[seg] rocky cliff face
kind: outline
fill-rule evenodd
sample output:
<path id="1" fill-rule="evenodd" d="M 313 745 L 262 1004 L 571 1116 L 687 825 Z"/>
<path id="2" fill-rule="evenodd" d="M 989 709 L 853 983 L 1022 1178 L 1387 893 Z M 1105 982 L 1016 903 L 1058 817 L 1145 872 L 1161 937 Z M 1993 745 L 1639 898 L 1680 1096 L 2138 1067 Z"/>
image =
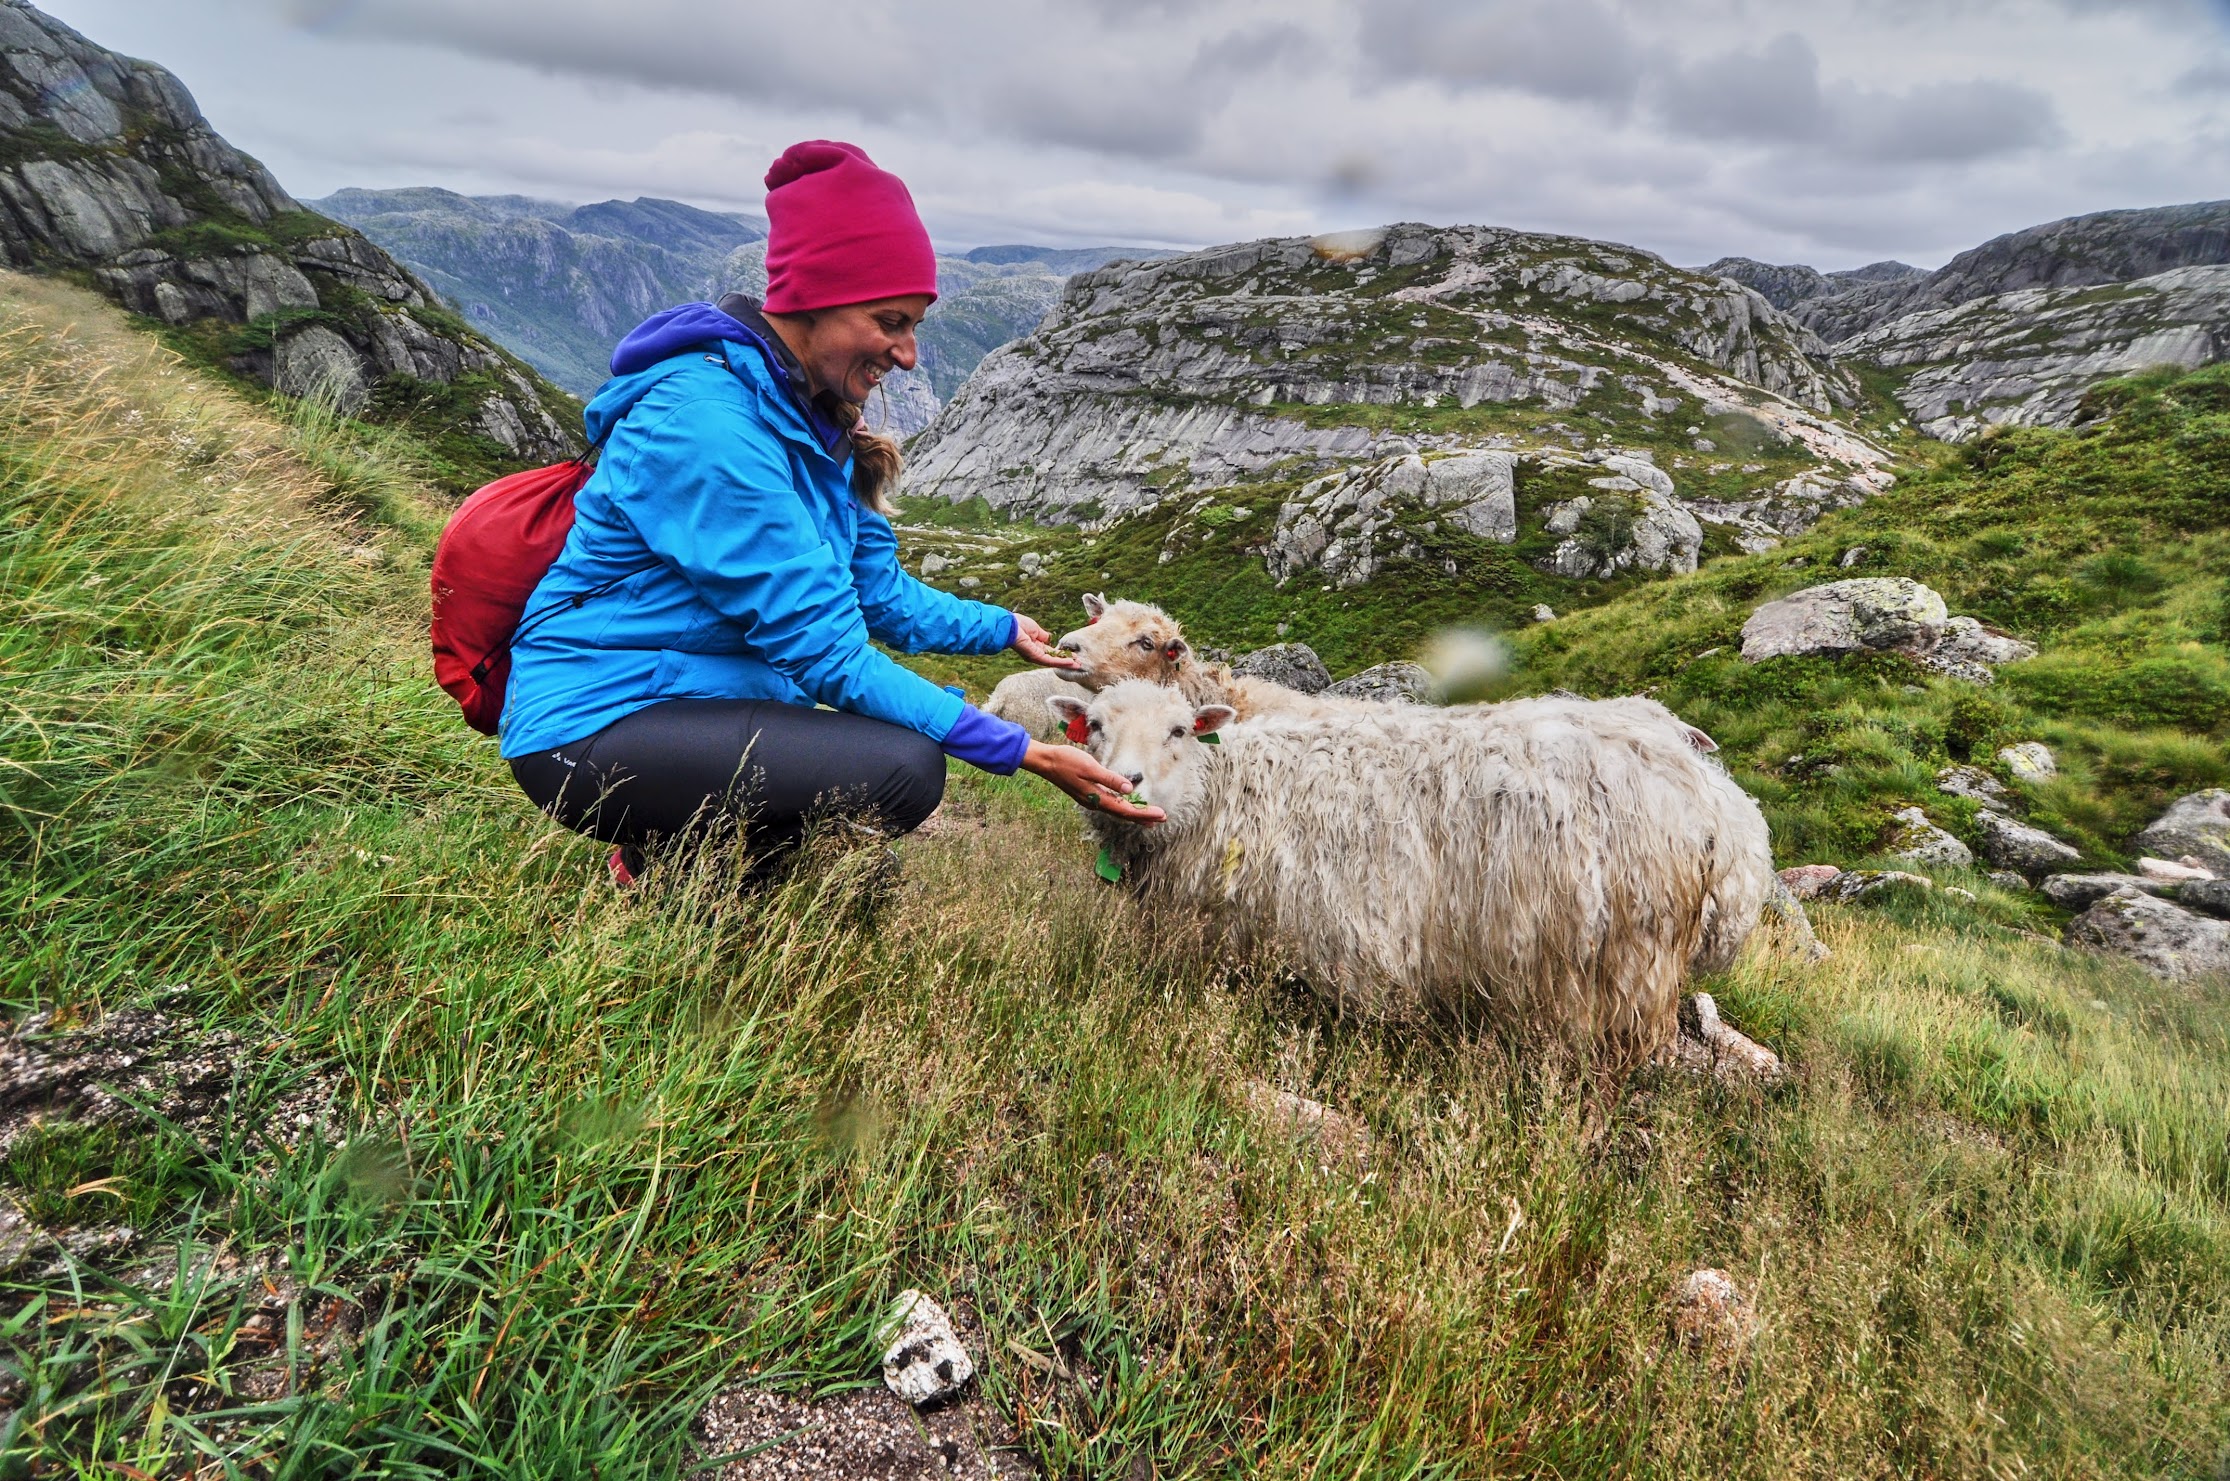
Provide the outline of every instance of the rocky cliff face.
<path id="1" fill-rule="evenodd" d="M 1520 450 L 1543 440 L 1566 454 L 1623 436 L 1710 454 L 1718 449 L 1701 424 L 1731 418 L 1841 477 L 1877 466 L 1883 455 L 1828 419 L 1834 403 L 1852 394 L 1815 338 L 1740 285 L 1672 268 L 1647 253 L 1606 244 L 1490 229 L 1402 226 L 1333 238 L 1265 240 L 1078 275 L 1036 333 L 989 356 L 934 426 L 911 449 L 910 490 L 1050 519 L 1093 519 L 1147 507 L 1179 492 L 1477 445 Z"/>
<path id="2" fill-rule="evenodd" d="M 0 0 L 0 262 L 19 269 L 79 271 L 135 312 L 160 320 L 233 369 L 291 394 L 328 393 L 350 412 L 401 417 L 437 405 L 451 435 L 472 438 L 491 458 L 538 459 L 566 456 L 578 447 L 563 400 L 522 366 L 447 315 L 424 284 L 356 232 L 303 210 L 261 166 L 213 133 L 182 83 L 161 67 L 109 53 L 21 0 Z"/>
<path id="3" fill-rule="evenodd" d="M 2129 282 L 2077 288 L 2038 288 L 1971 299 L 1952 306 L 1909 313 L 1842 342 L 1837 352 L 1897 372 L 1904 378 L 1896 395 L 1917 425 L 1931 436 L 1948 441 L 1966 441 L 1995 424 L 2067 426 L 2076 421 L 2088 389 L 2103 379 L 2163 366 L 2193 369 L 2230 355 L 2230 266 L 2186 267 Z"/>

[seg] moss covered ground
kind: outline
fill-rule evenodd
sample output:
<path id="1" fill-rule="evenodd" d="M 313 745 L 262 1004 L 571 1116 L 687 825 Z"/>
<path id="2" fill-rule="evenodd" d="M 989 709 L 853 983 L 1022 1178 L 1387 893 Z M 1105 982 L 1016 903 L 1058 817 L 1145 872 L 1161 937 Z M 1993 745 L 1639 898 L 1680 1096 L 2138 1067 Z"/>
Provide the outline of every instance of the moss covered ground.
<path id="1" fill-rule="evenodd" d="M 919 1285 L 982 1315 L 981 1387 L 1046 1474 L 1082 1476 L 2197 1476 L 2213 1470 L 2230 1425 L 2230 1006 L 2037 941 L 2002 896 L 1816 913 L 1834 959 L 1814 967 L 1767 943 L 1707 988 L 1797 1070 L 1773 1091 L 1652 1072 L 1620 1085 L 1503 1041 L 1397 1034 L 1328 1016 L 1260 963 L 1226 961 L 1095 881 L 1073 812 L 1040 787 L 956 772 L 940 828 L 901 845 L 906 881 L 877 911 L 859 893 L 873 857 L 831 846 L 774 894 L 736 895 L 716 862 L 623 895 L 604 882 L 599 850 L 542 822 L 428 679 L 423 648 L 426 542 L 442 511 L 407 462 L 342 424 L 276 419 L 55 283 L 0 282 L 0 1012 L 83 1034 L 150 1002 L 242 1044 L 217 1135 L 126 1115 L 98 1134 L 37 1121 L 0 1160 L 0 1191 L 39 1226 L 133 1227 L 127 1251 L 0 1273 L 0 1475 L 671 1477 L 695 1465 L 687 1423 L 709 1393 L 736 1381 L 820 1394 L 876 1383 L 870 1332 L 894 1291 Z M 1724 619 L 1660 586 L 1622 593 L 1525 654 L 1521 680 L 1646 678 Z M 2059 558 L 2074 595 L 2052 631 L 2087 652 L 2143 609 L 2220 661 L 2188 577 L 2214 537 L 2193 517 L 2131 550 L 2161 584 Z M 1668 1291 L 1699 1264 L 1729 1270 L 1762 1318 L 1749 1348 L 1714 1354 L 1673 1340 Z M 1934 475 L 1977 506 L 2093 454 L 2082 441 L 2015 442 Z M 1368 1129 L 1359 1163 L 1294 1144 L 1250 1109 L 1261 1084 L 1317 1097 Z M 2024 548 L 1965 564 L 1964 602 L 2046 579 L 2047 551 Z M 2133 400 L 2161 457 L 2204 416 L 2172 385 Z M 2066 716 L 2068 751 L 2110 724 L 2011 683 L 1976 702 Z M 2197 767 L 2205 732 L 2174 763 L 2159 727 L 2128 731 L 2149 767 Z M 324 1129 L 274 1114 L 312 1084 L 336 1090 Z M 356 1314 L 345 1340 L 321 1341 L 336 1302 Z"/>

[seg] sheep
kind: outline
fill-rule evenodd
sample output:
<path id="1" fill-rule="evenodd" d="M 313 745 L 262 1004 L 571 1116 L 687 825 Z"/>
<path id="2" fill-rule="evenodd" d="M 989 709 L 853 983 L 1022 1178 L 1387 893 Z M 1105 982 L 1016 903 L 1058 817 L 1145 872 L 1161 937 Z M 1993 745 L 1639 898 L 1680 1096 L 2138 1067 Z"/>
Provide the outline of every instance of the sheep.
<path id="1" fill-rule="evenodd" d="M 1766 826 L 1754 803 L 1714 764 L 1697 754 L 1673 715 L 1652 701 L 1517 700 L 1464 712 L 1373 706 L 1335 721 L 1269 717 L 1237 725 L 1229 704 L 1196 705 L 1174 688 L 1125 680 L 1083 704 L 1067 696 L 1050 702 L 1065 721 L 1082 715 L 1091 752 L 1168 816 L 1148 829 L 1100 815 L 1093 821 L 1110 857 L 1148 904 L 1205 911 L 1240 949 L 1265 944 L 1339 1005 L 1393 1023 L 1440 1017 L 1537 1028 L 1631 1065 L 1663 1049 L 1675 1032 L 1677 996 L 1692 962 L 1729 959 L 1758 917 L 1774 877 Z"/>
<path id="2" fill-rule="evenodd" d="M 1034 668 L 1006 676 L 996 684 L 982 707 L 986 713 L 1022 726 L 1035 738 L 1049 740 L 1059 738 L 1060 726 L 1047 702 L 1058 694 L 1088 702 L 1092 692 L 1070 681 L 1061 670 Z"/>
<path id="3" fill-rule="evenodd" d="M 1129 679 L 1176 685 L 1196 704 L 1229 704 L 1241 721 L 1270 715 L 1319 716 L 1385 708 L 1375 702 L 1328 695 L 1308 695 L 1261 678 L 1234 674 L 1227 666 L 1199 661 L 1177 621 L 1157 606 L 1131 601 L 1107 601 L 1103 596 L 1087 594 L 1082 598 L 1090 622 L 1058 640 L 1074 653 L 1083 667 L 1070 673 L 1074 682 L 1094 692 Z"/>

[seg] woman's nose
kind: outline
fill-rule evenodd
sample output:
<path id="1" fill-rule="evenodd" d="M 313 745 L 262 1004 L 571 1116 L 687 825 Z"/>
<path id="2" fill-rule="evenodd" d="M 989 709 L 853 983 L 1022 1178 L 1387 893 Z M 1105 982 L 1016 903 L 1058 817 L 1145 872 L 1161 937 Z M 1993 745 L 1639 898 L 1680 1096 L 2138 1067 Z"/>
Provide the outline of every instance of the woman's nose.
<path id="1" fill-rule="evenodd" d="M 911 371 L 918 362 L 918 347 L 913 333 L 909 331 L 893 346 L 892 359 L 900 369 Z"/>

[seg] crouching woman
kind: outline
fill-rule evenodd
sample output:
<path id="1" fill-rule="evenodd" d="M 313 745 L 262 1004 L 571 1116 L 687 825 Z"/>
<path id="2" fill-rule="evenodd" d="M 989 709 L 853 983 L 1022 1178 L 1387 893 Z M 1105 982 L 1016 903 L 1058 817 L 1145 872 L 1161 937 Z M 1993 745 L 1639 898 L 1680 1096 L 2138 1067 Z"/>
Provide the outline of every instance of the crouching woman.
<path id="1" fill-rule="evenodd" d="M 795 845 L 814 816 L 841 809 L 901 833 L 919 825 L 942 800 L 947 755 L 995 773 L 1031 770 L 1083 804 L 1146 820 L 1157 815 L 1124 802 L 1129 784 L 1080 749 L 1042 744 L 892 661 L 870 639 L 904 651 L 982 654 L 1010 647 L 1036 664 L 1062 668 L 1045 631 L 1028 617 L 933 590 L 901 570 L 888 502 L 901 465 L 896 444 L 859 427 L 862 404 L 886 374 L 916 364 L 915 330 L 936 295 L 934 253 L 904 185 L 851 146 L 818 140 L 791 147 L 768 172 L 768 291 L 763 307 L 737 295 L 658 314 L 624 338 L 585 420 L 602 460 L 576 499 L 576 521 L 560 556 L 531 597 L 513 647 L 501 747 L 527 797 L 564 825 L 614 844 L 613 873 L 625 883 L 653 857 L 702 837 L 709 821 L 742 821 L 753 852 L 778 854 Z"/>

